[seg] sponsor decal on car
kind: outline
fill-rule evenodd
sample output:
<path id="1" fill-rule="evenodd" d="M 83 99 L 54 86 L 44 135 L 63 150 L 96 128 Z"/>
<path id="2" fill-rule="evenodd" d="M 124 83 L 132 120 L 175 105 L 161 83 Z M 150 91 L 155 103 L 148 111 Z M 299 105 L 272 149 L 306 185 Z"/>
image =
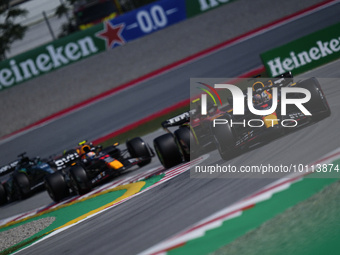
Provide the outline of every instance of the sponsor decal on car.
<path id="1" fill-rule="evenodd" d="M 15 161 L 7 165 L 1 167 L 0 170 L 0 175 L 7 173 L 9 171 L 13 170 L 15 168 L 19 161 Z"/>
<path id="2" fill-rule="evenodd" d="M 79 156 L 78 153 L 74 152 L 74 153 L 67 154 L 67 155 L 59 159 L 54 160 L 55 166 L 57 167 L 57 171 L 58 170 L 62 169 L 66 167 L 67 163 L 71 162 L 75 160 L 80 157 Z"/>

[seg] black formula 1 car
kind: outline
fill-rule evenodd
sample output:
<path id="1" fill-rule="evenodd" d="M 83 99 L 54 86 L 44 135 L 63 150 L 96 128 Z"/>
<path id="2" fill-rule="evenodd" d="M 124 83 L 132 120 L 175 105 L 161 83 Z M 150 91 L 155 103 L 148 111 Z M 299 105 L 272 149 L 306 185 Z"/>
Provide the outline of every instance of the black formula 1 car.
<path id="1" fill-rule="evenodd" d="M 77 148 L 66 151 L 63 156 L 58 158 L 54 162 L 56 166 L 60 170 L 51 175 L 45 177 L 45 187 L 53 201 L 58 202 L 70 195 L 70 191 L 82 195 L 92 190 L 92 188 L 107 180 L 120 174 L 130 168 L 137 165 L 141 167 L 150 163 L 155 154 L 148 144 L 144 142 L 141 138 L 137 137 L 126 142 L 127 149 L 122 150 L 117 147 L 118 143 L 105 148 L 101 146 L 94 146 L 90 143 L 83 143 Z"/>
<path id="2" fill-rule="evenodd" d="M 42 160 L 38 157 L 34 158 L 30 158 L 25 156 L 26 153 L 23 153 L 18 156 L 20 159 L 13 162 L 1 168 L 0 175 L 3 175 L 12 172 L 10 176 L 4 183 L 0 183 L 0 205 L 6 204 L 9 201 L 19 200 L 24 199 L 28 197 L 36 190 L 44 187 L 44 180 L 45 176 L 55 173 L 51 166 L 47 162 L 46 164 L 47 160 Z"/>
<path id="3" fill-rule="evenodd" d="M 240 154 L 244 149 L 248 148 L 252 145 L 263 142 L 267 142 L 288 132 L 296 127 L 301 127 L 307 124 L 319 121 L 329 116 L 331 112 L 325 96 L 318 81 L 314 78 L 312 78 L 294 83 L 292 74 L 288 72 L 272 79 L 261 80 L 257 77 L 253 77 L 251 85 L 253 89 L 253 98 L 252 100 L 254 108 L 258 110 L 265 110 L 271 108 L 273 103 L 271 92 L 275 86 L 278 90 L 278 106 L 275 112 L 265 116 L 258 116 L 251 113 L 247 106 L 247 90 L 243 91 L 244 99 L 245 114 L 241 116 L 233 114 L 233 101 L 232 97 L 227 97 L 228 105 L 219 109 L 215 105 L 207 103 L 207 115 L 201 116 L 199 107 L 167 120 L 162 123 L 162 126 L 168 133 L 154 139 L 154 147 L 157 155 L 160 161 L 165 168 L 170 168 L 184 161 L 189 161 L 204 152 L 217 148 L 222 158 L 228 160 Z M 281 115 L 281 95 L 280 91 L 282 87 L 297 87 L 307 89 L 311 94 L 311 99 L 303 105 L 311 112 L 312 116 L 306 116 L 295 105 L 287 105 L 286 115 Z M 289 93 L 287 98 L 292 99 L 305 97 L 300 93 Z M 180 126 L 176 131 L 171 132 L 168 127 Z"/>
<path id="4" fill-rule="evenodd" d="M 266 110 L 270 109 L 274 103 L 272 94 L 275 87 L 277 90 L 277 108 L 273 113 L 264 115 L 256 115 L 250 111 L 247 101 L 247 92 L 243 90 L 244 96 L 245 115 L 234 115 L 232 110 L 230 110 L 219 117 L 210 126 L 211 132 L 214 141 L 222 158 L 228 160 L 240 154 L 244 150 L 255 144 L 268 142 L 293 130 L 309 124 L 317 122 L 331 115 L 331 111 L 325 96 L 317 79 L 311 78 L 305 80 L 294 82 L 292 74 L 288 72 L 272 79 L 256 79 L 259 77 L 255 77 L 251 84 L 253 95 L 252 101 L 254 109 L 261 110 Z M 306 114 L 296 105 L 292 103 L 286 105 L 286 111 L 284 116 L 281 108 L 282 102 L 283 88 L 302 88 L 308 90 L 311 96 L 309 101 L 303 103 L 303 107 L 312 114 L 310 115 Z M 291 92 L 286 95 L 287 99 L 304 99 L 307 95 L 297 92 Z M 230 105 L 233 104 L 231 96 L 228 99 Z M 217 124 L 219 121 L 226 124 Z"/>
<path id="5" fill-rule="evenodd" d="M 204 152 L 207 152 L 216 148 L 210 132 L 210 122 L 215 118 L 222 115 L 224 112 L 220 110 L 214 105 L 208 105 L 208 115 L 203 117 L 198 112 L 196 109 L 182 113 L 161 123 L 162 127 L 167 133 L 154 139 L 153 144 L 159 160 L 165 168 L 170 168 L 183 162 L 184 161 L 188 162 L 190 159 L 195 157 Z M 173 132 L 168 128 L 179 126 L 178 129 Z"/>

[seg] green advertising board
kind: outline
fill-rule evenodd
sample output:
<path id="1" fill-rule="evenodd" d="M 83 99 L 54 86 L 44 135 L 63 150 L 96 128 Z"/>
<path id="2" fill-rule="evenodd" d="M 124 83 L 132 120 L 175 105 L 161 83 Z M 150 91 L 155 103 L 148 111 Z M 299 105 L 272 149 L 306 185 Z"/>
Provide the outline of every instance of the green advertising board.
<path id="1" fill-rule="evenodd" d="M 39 47 L 16 56 L 5 61 L 0 62 L 0 91 L 6 89 L 23 82 L 54 70 L 106 50 L 106 42 L 101 38 L 96 36 L 96 34 L 103 30 L 103 24 L 101 23 L 86 30 L 78 32 L 66 37 L 41 46 Z"/>
<path id="2" fill-rule="evenodd" d="M 164 27 L 178 22 L 190 17 L 194 16 L 236 0 L 167 0 L 169 1 L 162 0 L 127 13 L 116 18 L 108 22 L 99 24 L 83 31 L 77 32 L 61 39 L 59 39 L 13 57 L 7 60 L 0 62 L 0 91 L 7 89 L 31 79 L 50 72 L 80 60 L 114 47 L 150 33 Z M 151 18 L 153 14 L 160 26 L 152 26 Z M 158 20 L 159 16 L 154 13 L 161 13 L 162 21 Z M 172 14 L 171 10 L 176 10 L 176 15 Z M 139 29 L 131 30 L 138 27 Z"/>
<path id="3" fill-rule="evenodd" d="M 268 51 L 261 54 L 262 61 L 268 73 L 272 78 L 288 71 L 291 71 L 295 75 L 302 73 L 322 65 L 340 58 L 340 23 L 336 24 L 296 40 L 277 48 Z"/>
<path id="4" fill-rule="evenodd" d="M 235 1 L 236 0 L 185 0 L 186 4 L 187 14 L 187 18 L 193 17 L 194 16 L 205 12 L 216 8 L 228 3 Z"/>
<path id="5" fill-rule="evenodd" d="M 185 0 L 159 0 L 119 16 L 113 19 L 89 28 L 83 31 L 80 31 L 63 38 L 41 46 L 32 50 L 28 51 L 4 61 L 0 62 L 0 91 L 7 89 L 31 79 L 50 72 L 62 67 L 104 51 L 107 49 L 112 49 L 133 40 L 182 21 L 186 19 L 186 9 Z"/>

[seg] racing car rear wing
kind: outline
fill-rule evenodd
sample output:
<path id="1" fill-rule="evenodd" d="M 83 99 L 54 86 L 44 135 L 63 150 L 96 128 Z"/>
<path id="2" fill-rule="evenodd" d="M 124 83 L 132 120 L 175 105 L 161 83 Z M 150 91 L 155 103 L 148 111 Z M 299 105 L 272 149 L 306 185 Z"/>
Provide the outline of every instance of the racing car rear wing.
<path id="1" fill-rule="evenodd" d="M 190 122 L 190 118 L 194 113 L 195 115 L 196 110 L 194 109 L 189 111 L 188 111 L 176 116 L 166 120 L 167 121 L 162 122 L 161 124 L 164 130 L 166 130 L 167 132 L 171 132 L 168 129 L 168 127 L 172 127 L 177 126 Z"/>
<path id="2" fill-rule="evenodd" d="M 0 170 L 0 176 L 2 176 L 15 170 L 15 168 L 19 162 L 21 160 L 15 160 L 17 161 L 12 162 L 7 165 L 1 167 Z"/>
<path id="3" fill-rule="evenodd" d="M 60 170 L 65 169 L 65 168 L 70 166 L 80 158 L 79 154 L 75 151 L 76 152 L 71 152 L 65 155 L 60 156 L 53 159 L 48 162 L 50 166 L 55 168 L 56 170 Z"/>

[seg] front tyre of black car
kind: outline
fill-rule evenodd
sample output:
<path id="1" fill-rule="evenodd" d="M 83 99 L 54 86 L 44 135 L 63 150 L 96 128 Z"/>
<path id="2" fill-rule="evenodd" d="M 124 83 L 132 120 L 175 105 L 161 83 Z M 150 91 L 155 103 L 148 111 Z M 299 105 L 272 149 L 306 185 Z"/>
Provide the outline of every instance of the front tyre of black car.
<path id="1" fill-rule="evenodd" d="M 92 189 L 91 185 L 86 172 L 84 168 L 81 166 L 77 166 L 73 167 L 69 170 L 70 176 L 71 181 L 74 188 L 79 195 L 83 195 L 91 191 Z"/>
<path id="2" fill-rule="evenodd" d="M 69 189 L 63 176 L 59 171 L 52 174 L 46 176 L 44 180 L 45 187 L 49 195 L 53 201 L 58 202 L 62 200 L 70 195 Z"/>
<path id="3" fill-rule="evenodd" d="M 15 192 L 17 196 L 18 199 L 20 200 L 28 198 L 31 194 L 30 183 L 29 179 L 25 173 L 21 172 L 18 172 L 13 175 L 13 181 Z"/>
<path id="4" fill-rule="evenodd" d="M 0 184 L 0 205 L 3 205 L 7 203 L 8 202 L 6 189 L 5 188 L 1 182 Z"/>
<path id="5" fill-rule="evenodd" d="M 157 155 L 161 163 L 164 167 L 165 168 L 170 168 L 179 164 L 183 162 L 182 154 L 181 154 L 177 145 L 174 137 L 171 133 L 167 133 L 154 139 L 154 147 Z"/>

